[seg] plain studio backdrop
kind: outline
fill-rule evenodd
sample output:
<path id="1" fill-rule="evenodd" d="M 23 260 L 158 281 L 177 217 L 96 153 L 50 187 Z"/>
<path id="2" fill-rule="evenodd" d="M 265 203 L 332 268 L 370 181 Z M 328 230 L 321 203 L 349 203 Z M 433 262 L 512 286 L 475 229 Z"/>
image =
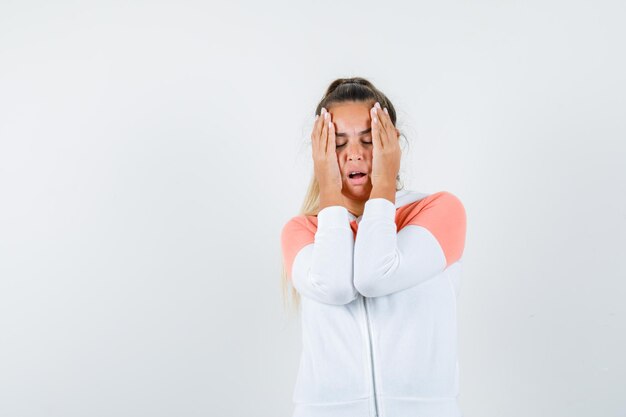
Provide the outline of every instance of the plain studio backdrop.
<path id="1" fill-rule="evenodd" d="M 401 175 L 407 188 L 422 192 L 450 191 L 461 199 L 467 211 L 468 225 L 458 312 L 461 409 L 466 417 L 589 416 L 625 416 L 626 340 L 626 106 L 625 9 L 622 1 L 332 2 L 258 2 L 240 3 L 188 1 L 17 2 L 4 0 L 0 5 L 0 415 L 4 417 L 289 416 L 301 345 L 299 318 L 282 309 L 280 231 L 286 221 L 297 214 L 312 172 L 310 133 L 315 107 L 333 78 L 366 76 L 393 101 L 410 147 L 404 146 Z"/>

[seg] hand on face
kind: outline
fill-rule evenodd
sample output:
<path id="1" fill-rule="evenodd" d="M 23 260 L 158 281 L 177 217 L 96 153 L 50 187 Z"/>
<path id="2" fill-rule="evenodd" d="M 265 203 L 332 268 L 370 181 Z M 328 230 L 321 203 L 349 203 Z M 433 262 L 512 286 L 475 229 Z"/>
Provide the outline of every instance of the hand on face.
<path id="1" fill-rule="evenodd" d="M 327 112 L 323 107 L 320 114 L 316 119 L 311 136 L 312 146 L 312 155 L 314 163 L 314 172 L 321 189 L 334 188 L 338 190 L 342 190 L 342 177 L 340 172 L 336 154 L 335 129 L 331 119 L 331 114 Z"/>
<path id="2" fill-rule="evenodd" d="M 370 109 L 373 148 L 372 157 L 372 170 L 371 179 L 373 187 L 380 185 L 384 186 L 386 185 L 395 187 L 396 181 L 400 166 L 401 156 L 401 150 L 399 144 L 399 132 L 395 127 L 386 109 L 382 110 L 378 102 Z"/>

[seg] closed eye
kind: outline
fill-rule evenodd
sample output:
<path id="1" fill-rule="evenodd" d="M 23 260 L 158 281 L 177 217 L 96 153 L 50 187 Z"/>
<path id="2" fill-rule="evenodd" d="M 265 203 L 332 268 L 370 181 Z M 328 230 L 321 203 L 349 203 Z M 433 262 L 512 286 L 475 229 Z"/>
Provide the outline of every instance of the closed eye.
<path id="1" fill-rule="evenodd" d="M 338 144 L 336 144 L 336 148 L 338 148 L 342 147 L 346 145 L 346 143 L 344 143 L 340 145 Z M 363 141 L 362 143 L 367 145 L 371 145 L 373 143 L 371 142 L 367 142 Z"/>

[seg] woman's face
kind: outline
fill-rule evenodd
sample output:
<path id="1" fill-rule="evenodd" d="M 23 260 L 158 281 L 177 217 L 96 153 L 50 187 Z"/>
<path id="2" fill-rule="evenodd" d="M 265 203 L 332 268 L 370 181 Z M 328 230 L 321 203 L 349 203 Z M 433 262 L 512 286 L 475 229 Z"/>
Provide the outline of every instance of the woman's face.
<path id="1" fill-rule="evenodd" d="M 349 101 L 330 105 L 328 110 L 331 114 L 335 128 L 336 142 L 336 151 L 339 167 L 342 177 L 342 193 L 345 197 L 355 200 L 363 201 L 368 200 L 372 190 L 371 175 L 373 143 L 372 143 L 370 110 L 374 103 Z M 363 172 L 366 176 L 350 178 L 349 174 L 354 171 Z"/>

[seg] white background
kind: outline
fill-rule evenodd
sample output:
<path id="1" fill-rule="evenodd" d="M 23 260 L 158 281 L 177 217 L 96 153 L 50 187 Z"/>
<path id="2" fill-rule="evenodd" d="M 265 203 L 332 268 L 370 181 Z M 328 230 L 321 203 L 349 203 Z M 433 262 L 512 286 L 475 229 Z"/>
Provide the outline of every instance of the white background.
<path id="1" fill-rule="evenodd" d="M 20 2 L 3 0 L 0 4 L 0 415 L 9 417 L 188 416 L 289 416 L 301 345 L 299 319 L 283 310 L 280 287 L 280 229 L 300 208 L 312 170 L 308 140 L 315 107 L 329 83 L 337 77 L 364 76 L 385 92 L 397 108 L 400 128 L 408 138 L 401 173 L 407 188 L 422 192 L 451 191 L 463 201 L 469 219 L 459 306 L 460 404 L 466 417 L 587 416 L 625 416 L 626 286 L 626 105 L 625 10 L 623 1 L 329 2 L 256 2 L 242 3 L 187 1 Z"/>

